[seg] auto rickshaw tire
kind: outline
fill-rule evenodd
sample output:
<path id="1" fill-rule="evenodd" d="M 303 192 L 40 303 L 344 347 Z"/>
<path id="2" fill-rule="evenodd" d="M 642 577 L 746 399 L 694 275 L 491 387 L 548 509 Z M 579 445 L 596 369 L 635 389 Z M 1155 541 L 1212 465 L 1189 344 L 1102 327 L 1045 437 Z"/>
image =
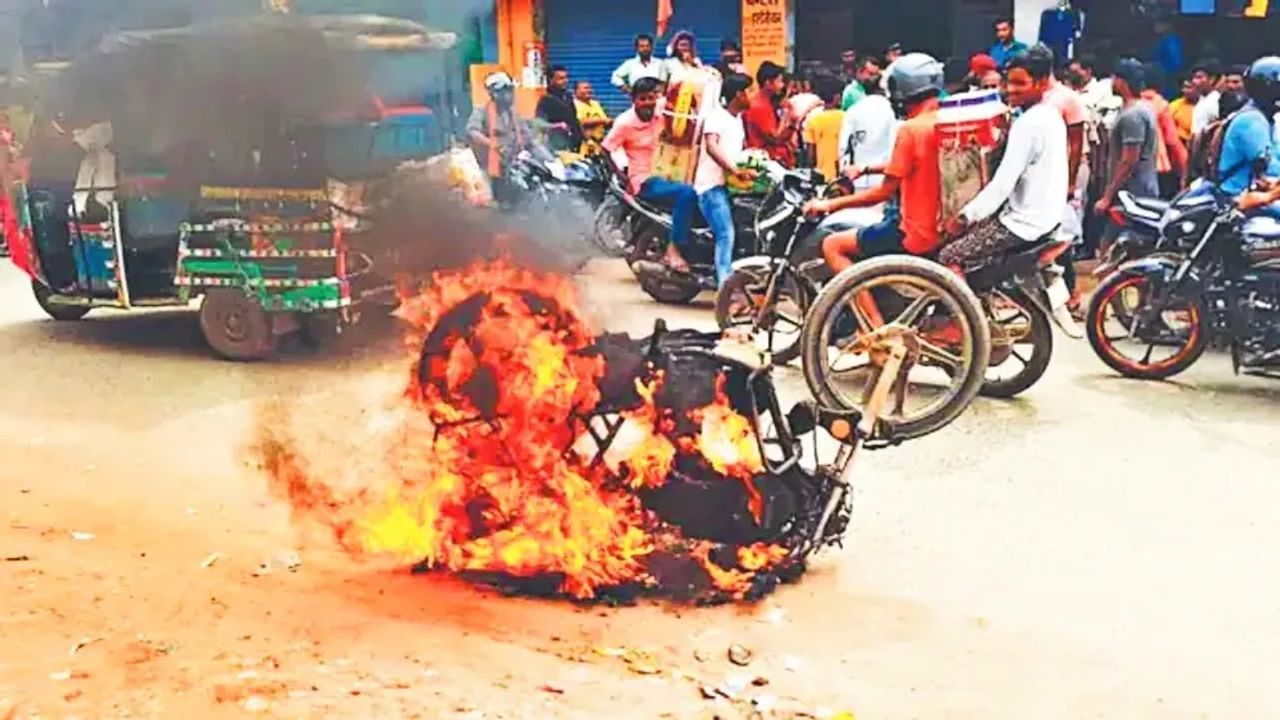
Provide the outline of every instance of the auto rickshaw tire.
<path id="1" fill-rule="evenodd" d="M 255 361 L 268 358 L 274 353 L 277 341 L 270 316 L 257 300 L 238 288 L 213 288 L 205 294 L 200 311 L 200 326 L 207 343 L 220 357 L 235 361 Z"/>
<path id="2" fill-rule="evenodd" d="M 61 322 L 72 322 L 81 320 L 91 311 L 90 307 L 83 306 L 58 304 L 51 301 L 53 293 L 50 288 L 36 280 L 32 280 L 31 284 L 34 296 L 41 309 L 53 320 Z"/>

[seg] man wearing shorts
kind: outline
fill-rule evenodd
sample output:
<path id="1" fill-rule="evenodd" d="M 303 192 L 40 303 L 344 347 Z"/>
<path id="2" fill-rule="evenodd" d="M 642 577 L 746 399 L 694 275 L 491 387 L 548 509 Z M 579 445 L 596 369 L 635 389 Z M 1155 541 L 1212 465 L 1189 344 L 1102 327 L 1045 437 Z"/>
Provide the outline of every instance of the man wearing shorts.
<path id="1" fill-rule="evenodd" d="M 941 195 L 938 143 L 935 132 L 939 104 L 938 98 L 944 87 L 943 65 L 922 52 L 902 56 L 890 69 L 888 82 L 891 101 L 905 109 L 906 119 L 898 130 L 891 158 L 885 167 L 851 168 L 853 175 L 884 174 L 883 184 L 841 198 L 811 202 L 806 208 L 807 215 L 818 216 L 850 208 L 867 207 L 889 202 L 882 222 L 862 229 L 836 233 L 823 241 L 823 254 L 832 271 L 838 273 L 853 265 L 854 259 L 891 254 L 927 255 L 937 249 L 940 241 L 939 226 Z"/>

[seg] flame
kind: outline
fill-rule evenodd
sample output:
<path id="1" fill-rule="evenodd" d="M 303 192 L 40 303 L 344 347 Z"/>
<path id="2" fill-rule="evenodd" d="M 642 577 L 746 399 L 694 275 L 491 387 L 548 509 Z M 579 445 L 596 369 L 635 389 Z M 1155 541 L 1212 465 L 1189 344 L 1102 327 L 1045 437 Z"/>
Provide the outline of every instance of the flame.
<path id="1" fill-rule="evenodd" d="M 622 414 L 616 437 L 599 462 L 583 448 L 587 416 L 598 406 L 605 361 L 591 350 L 596 336 L 581 314 L 570 281 L 497 261 L 437 275 L 425 290 L 405 300 L 398 314 L 411 325 L 406 344 L 419 357 L 402 401 L 408 407 L 388 454 L 386 478 L 362 479 L 355 492 L 340 492 L 311 469 L 300 452 L 275 429 L 264 429 L 257 448 L 277 492 L 293 507 L 296 518 L 323 521 L 341 545 L 354 555 L 375 555 L 454 572 L 494 573 L 518 578 L 555 577 L 563 593 L 586 600 L 608 586 L 655 584 L 646 563 L 655 553 L 688 552 L 702 564 L 715 587 L 741 598 L 756 574 L 785 560 L 787 549 L 763 545 L 738 549 L 738 568 L 723 568 L 710 560 L 711 542 L 686 540 L 644 507 L 638 492 L 664 486 L 680 453 L 699 453 L 713 471 L 747 485 L 752 513 L 759 519 L 763 502 L 751 479 L 764 469 L 752 423 L 732 408 L 721 377 L 714 403 L 691 414 L 701 429 L 696 437 L 673 438 L 676 422 L 654 401 L 663 379 L 658 372 L 636 382 L 641 405 Z"/>

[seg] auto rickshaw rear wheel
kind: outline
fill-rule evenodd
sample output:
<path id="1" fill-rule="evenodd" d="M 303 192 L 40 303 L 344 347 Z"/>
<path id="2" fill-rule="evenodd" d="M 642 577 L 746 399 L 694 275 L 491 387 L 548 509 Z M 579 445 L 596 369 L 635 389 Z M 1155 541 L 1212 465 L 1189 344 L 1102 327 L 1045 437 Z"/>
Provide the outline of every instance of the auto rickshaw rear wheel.
<path id="1" fill-rule="evenodd" d="M 52 319 L 62 322 L 69 322 L 81 320 L 90 312 L 91 308 L 86 306 L 60 304 L 52 301 L 53 291 L 42 283 L 36 280 L 32 280 L 33 293 L 37 302 L 43 311 Z"/>
<path id="2" fill-rule="evenodd" d="M 264 359 L 273 354 L 277 339 L 273 331 L 270 316 L 256 299 L 239 289 L 231 288 L 214 288 L 205 293 L 200 312 L 200 323 L 202 332 L 208 344 L 219 355 L 229 360 L 242 361 L 252 361 Z"/>

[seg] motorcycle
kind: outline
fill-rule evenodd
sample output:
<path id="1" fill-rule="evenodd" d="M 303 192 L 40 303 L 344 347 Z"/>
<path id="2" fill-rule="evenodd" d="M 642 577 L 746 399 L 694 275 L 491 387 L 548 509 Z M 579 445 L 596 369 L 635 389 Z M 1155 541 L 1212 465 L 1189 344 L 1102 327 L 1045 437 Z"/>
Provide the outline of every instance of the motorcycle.
<path id="1" fill-rule="evenodd" d="M 797 221 L 782 228 L 789 231 L 784 242 L 779 242 L 777 231 L 770 232 L 765 240 L 770 253 L 744 258 L 734 263 L 734 271 L 718 292 L 715 307 L 716 319 L 721 330 L 751 339 L 760 351 L 768 353 L 777 365 L 787 364 L 800 356 L 800 334 L 804 318 L 821 288 L 832 276 L 821 253 L 822 240 L 832 233 L 868 225 L 877 221 L 880 215 L 876 210 L 852 210 L 834 214 L 820 222 L 804 217 L 803 208 L 810 200 L 823 199 L 843 190 L 836 184 L 826 184 L 820 174 L 810 171 L 795 171 L 787 174 L 774 190 L 784 206 L 797 213 Z"/>
<path id="2" fill-rule="evenodd" d="M 1179 194 L 1172 202 L 1154 198 L 1138 198 L 1124 190 L 1117 195 L 1117 202 L 1108 213 L 1108 217 L 1116 231 L 1116 235 L 1103 260 L 1093 272 L 1094 278 L 1105 278 L 1126 262 L 1159 253 L 1178 253 L 1189 249 L 1179 242 L 1187 234 L 1179 231 L 1178 225 L 1188 219 L 1213 213 L 1213 198 L 1195 188 Z M 1165 228 L 1169 228 L 1173 231 L 1166 236 Z"/>
<path id="3" fill-rule="evenodd" d="M 627 255 L 628 264 L 645 292 L 661 304 L 687 305 L 703 292 L 717 288 L 714 264 L 715 241 L 712 232 L 700 216 L 694 224 L 689 245 L 683 253 L 690 266 L 690 273 L 673 272 L 662 261 L 669 239 L 672 221 L 669 209 L 648 203 L 628 193 L 622 197 L 628 212 L 628 226 L 633 234 L 632 245 Z M 800 220 L 800 212 L 780 200 L 778 193 L 770 192 L 763 194 L 732 194 L 732 209 L 736 233 L 734 255 L 735 259 L 760 255 L 770 234 Z M 791 172 L 771 162 L 765 170 L 776 186 Z"/>
<path id="4" fill-rule="evenodd" d="M 1054 350 L 1053 323 L 1072 336 L 1080 334 L 1065 309 L 1069 296 L 1057 260 L 1069 247 L 1069 243 L 1044 240 L 1031 246 L 967 264 L 962 278 L 949 269 L 923 258 L 898 254 L 862 261 L 835 277 L 820 293 L 805 320 L 801 341 L 804 375 L 812 393 L 823 406 L 851 409 L 864 408 L 869 398 L 867 388 L 878 380 L 885 353 L 874 344 L 896 337 L 906 352 L 903 378 L 894 386 L 895 405 L 884 420 L 895 438 L 908 439 L 930 434 L 955 421 L 977 395 L 1011 399 L 1033 386 L 1045 374 Z"/>
<path id="5" fill-rule="evenodd" d="M 584 158 L 567 164 L 543 145 L 533 144 L 527 149 L 520 151 L 509 165 L 506 176 L 508 186 L 515 191 L 497 201 L 500 208 L 520 221 L 543 232 L 531 234 L 536 242 L 575 269 L 580 269 L 596 254 L 590 231 L 596 208 L 603 199 L 604 182 L 599 159 Z"/>
<path id="6" fill-rule="evenodd" d="M 1209 209 L 1185 214 L 1165 230 L 1177 239 L 1195 240 L 1187 255 L 1156 255 L 1124 264 L 1098 287 L 1087 311 L 1087 331 L 1091 346 L 1100 359 L 1123 376 L 1140 379 L 1166 379 L 1185 371 L 1198 360 L 1212 341 L 1230 346 L 1235 372 L 1274 374 L 1280 367 L 1280 220 L 1267 216 L 1245 216 L 1230 199 L 1212 190 Z"/>

